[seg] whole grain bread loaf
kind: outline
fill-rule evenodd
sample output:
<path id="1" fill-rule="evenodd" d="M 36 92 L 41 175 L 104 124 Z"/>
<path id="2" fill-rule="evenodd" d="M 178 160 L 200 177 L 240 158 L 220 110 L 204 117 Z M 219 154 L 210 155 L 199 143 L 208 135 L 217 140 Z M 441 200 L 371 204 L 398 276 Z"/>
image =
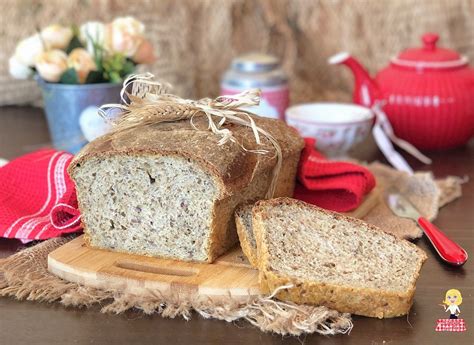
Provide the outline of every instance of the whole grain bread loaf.
<path id="1" fill-rule="evenodd" d="M 100 137 L 86 146 L 75 158 L 67 171 L 75 182 L 86 242 L 90 246 L 118 251 L 193 261 L 211 262 L 238 241 L 233 215 L 237 205 L 252 200 L 263 199 L 268 189 L 276 159 L 271 141 L 262 136 L 262 144 L 257 146 L 250 128 L 233 124 L 225 124 L 239 143 L 228 142 L 223 145 L 218 145 L 219 137 L 207 130 L 208 120 L 196 115 L 192 122 L 199 130 L 191 126 L 188 120 L 166 123 L 139 126 Z M 303 141 L 297 133 L 281 121 L 254 117 L 256 124 L 271 134 L 281 146 L 283 158 L 275 192 L 275 196 L 292 196 L 295 176 Z M 265 155 L 244 151 L 241 144 L 247 149 L 267 149 L 270 153 Z"/>
<path id="2" fill-rule="evenodd" d="M 344 312 L 379 318 L 406 315 L 411 307 L 415 291 L 415 284 L 426 255 L 421 249 L 406 240 L 398 239 L 365 222 L 321 209 L 315 206 L 291 198 L 277 198 L 258 202 L 253 208 L 252 223 L 257 246 L 258 267 L 260 271 L 260 284 L 263 291 L 269 293 L 282 286 L 289 286 L 278 293 L 278 298 L 299 303 L 322 305 Z"/>

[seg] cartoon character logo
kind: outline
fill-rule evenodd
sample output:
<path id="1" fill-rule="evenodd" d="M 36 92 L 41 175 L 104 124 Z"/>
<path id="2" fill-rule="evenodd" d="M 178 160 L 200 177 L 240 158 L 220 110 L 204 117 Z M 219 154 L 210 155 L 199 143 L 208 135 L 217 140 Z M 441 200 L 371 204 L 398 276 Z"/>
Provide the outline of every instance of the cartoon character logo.
<path id="1" fill-rule="evenodd" d="M 455 289 L 451 289 L 446 292 L 445 299 L 441 305 L 442 306 L 444 307 L 445 311 L 450 313 L 450 315 L 449 319 L 458 319 L 458 315 L 460 314 L 459 304 L 460 306 L 462 303 L 462 296 L 459 290 Z"/>
<path id="2" fill-rule="evenodd" d="M 438 319 L 437 324 L 435 330 L 438 332 L 462 332 L 466 331 L 466 326 L 464 320 L 459 318 L 461 312 L 459 307 L 462 303 L 463 298 L 460 291 L 456 289 L 451 289 L 445 292 L 445 298 L 440 305 L 444 308 L 445 312 L 449 313 L 449 318 L 443 319 Z"/>

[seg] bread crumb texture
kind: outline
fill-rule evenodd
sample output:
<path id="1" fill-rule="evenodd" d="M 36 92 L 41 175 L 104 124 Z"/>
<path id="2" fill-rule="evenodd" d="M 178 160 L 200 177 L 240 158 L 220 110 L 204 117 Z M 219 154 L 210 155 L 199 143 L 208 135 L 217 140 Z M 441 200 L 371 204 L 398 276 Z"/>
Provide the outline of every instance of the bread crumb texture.
<path id="1" fill-rule="evenodd" d="M 293 292 L 286 293 L 286 298 L 307 303 L 320 303 L 347 312 L 370 316 L 385 317 L 406 314 L 410 308 L 419 271 L 426 256 L 424 252 L 408 241 L 401 240 L 359 220 L 323 210 L 303 202 L 287 198 L 258 202 L 254 210 L 254 229 L 256 233 L 263 284 L 268 290 L 275 288 L 270 282 L 283 285 L 291 281 L 295 287 Z"/>
<path id="2" fill-rule="evenodd" d="M 217 184 L 210 175 L 189 159 L 176 156 L 139 156 L 118 155 L 111 157 L 91 158 L 83 162 L 81 168 L 75 170 L 74 178 L 77 185 L 82 186 L 78 190 L 81 210 L 91 246 L 154 256 L 172 257 L 187 260 L 203 261 L 207 259 L 211 222 L 213 206 L 219 193 Z"/>

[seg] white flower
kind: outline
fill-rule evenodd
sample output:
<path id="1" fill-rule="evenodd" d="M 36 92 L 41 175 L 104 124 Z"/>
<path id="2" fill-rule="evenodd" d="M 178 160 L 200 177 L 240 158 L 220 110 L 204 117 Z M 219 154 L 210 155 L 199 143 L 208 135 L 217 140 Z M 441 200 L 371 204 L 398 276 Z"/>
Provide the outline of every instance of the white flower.
<path id="1" fill-rule="evenodd" d="M 64 27 L 60 25 L 55 24 L 49 26 L 45 28 L 41 31 L 41 37 L 44 42 L 49 49 L 66 49 L 71 41 L 73 37 L 73 30 L 69 27 Z"/>
<path id="2" fill-rule="evenodd" d="M 94 55 L 95 53 L 94 48 L 94 44 L 104 48 L 105 42 L 105 34 L 106 26 L 101 22 L 94 22 L 90 21 L 92 22 L 87 22 L 82 25 L 81 24 L 79 38 L 86 48 L 90 55 Z"/>
<path id="3" fill-rule="evenodd" d="M 132 17 L 118 17 L 111 23 L 107 25 L 106 44 L 109 51 L 113 53 L 121 53 L 128 57 L 132 57 L 136 52 L 141 43 L 144 38 L 143 34 L 144 32 L 144 24 Z"/>
<path id="4" fill-rule="evenodd" d="M 10 75 L 17 79 L 27 79 L 33 76 L 33 69 L 26 65 L 21 62 L 16 55 L 13 55 L 9 60 L 9 71 Z"/>
<path id="5" fill-rule="evenodd" d="M 44 52 L 43 41 L 42 43 L 41 39 L 38 33 L 34 35 L 29 37 L 19 42 L 19 44 L 17 45 L 14 56 L 15 55 L 18 61 L 27 66 L 32 67 L 35 65 L 35 61 L 37 56 Z"/>
<path id="6" fill-rule="evenodd" d="M 68 67 L 73 68 L 76 70 L 78 78 L 80 83 L 84 83 L 90 71 L 97 70 L 97 67 L 91 55 L 85 49 L 81 48 L 76 48 L 72 50 L 67 59 L 67 63 Z"/>
<path id="7" fill-rule="evenodd" d="M 37 57 L 35 66 L 40 76 L 45 80 L 49 82 L 58 82 L 62 74 L 66 71 L 68 67 L 67 62 L 67 56 L 65 52 L 58 49 L 48 50 Z"/>

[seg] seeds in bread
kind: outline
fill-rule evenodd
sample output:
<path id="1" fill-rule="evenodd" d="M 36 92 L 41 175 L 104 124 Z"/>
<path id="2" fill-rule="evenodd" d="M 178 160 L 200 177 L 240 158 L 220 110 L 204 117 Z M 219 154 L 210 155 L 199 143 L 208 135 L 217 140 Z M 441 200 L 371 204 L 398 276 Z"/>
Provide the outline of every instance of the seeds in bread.
<path id="1" fill-rule="evenodd" d="M 106 248 L 118 251 L 126 251 L 153 256 L 178 257 L 183 259 L 206 260 L 208 248 L 205 238 L 209 237 L 212 209 L 219 192 L 212 178 L 196 165 L 180 157 L 160 157 L 152 159 L 145 157 L 116 156 L 108 158 L 96 158 L 85 161 L 75 175 L 75 182 L 82 187 L 80 191 L 81 207 L 84 223 L 90 225 L 86 234 L 88 243 L 95 247 Z"/>
<path id="2" fill-rule="evenodd" d="M 422 265 L 426 258 L 426 254 L 412 243 L 399 239 L 357 219 L 330 212 L 294 199 L 286 198 L 278 198 L 259 202 L 253 208 L 253 226 L 257 243 L 260 274 L 260 282 L 262 290 L 269 293 L 278 287 L 289 284 L 294 286 L 281 291 L 278 295 L 280 299 L 309 304 L 324 305 L 339 311 L 380 318 L 401 316 L 407 314 L 412 304 L 416 282 Z"/>
<path id="3" fill-rule="evenodd" d="M 264 197 L 268 189 L 276 159 L 272 154 L 262 155 L 242 150 L 239 144 L 230 142 L 219 146 L 219 137 L 207 130 L 195 130 L 208 127 L 208 119 L 201 114 L 194 118 L 194 127 L 186 120 L 170 123 L 137 126 L 123 132 L 110 133 L 98 138 L 86 146 L 69 165 L 68 172 L 75 183 L 86 241 L 89 246 L 123 252 L 191 261 L 211 262 L 237 243 L 238 237 L 235 227 L 234 212 L 237 205 Z M 253 117 L 256 124 L 271 134 L 282 148 L 282 166 L 276 185 L 275 196 L 292 196 L 299 155 L 304 144 L 302 138 L 282 121 Z M 231 130 L 236 140 L 248 149 L 258 148 L 250 128 L 227 123 L 222 126 Z M 262 137 L 259 149 L 273 150 L 272 142 Z"/>
<path id="4" fill-rule="evenodd" d="M 247 258 L 252 266 L 256 268 L 258 264 L 257 253 L 257 247 L 253 231 L 252 224 L 252 212 L 253 204 L 248 204 L 239 206 L 235 213 L 235 219 L 237 231 L 241 247 L 244 254 Z"/>

